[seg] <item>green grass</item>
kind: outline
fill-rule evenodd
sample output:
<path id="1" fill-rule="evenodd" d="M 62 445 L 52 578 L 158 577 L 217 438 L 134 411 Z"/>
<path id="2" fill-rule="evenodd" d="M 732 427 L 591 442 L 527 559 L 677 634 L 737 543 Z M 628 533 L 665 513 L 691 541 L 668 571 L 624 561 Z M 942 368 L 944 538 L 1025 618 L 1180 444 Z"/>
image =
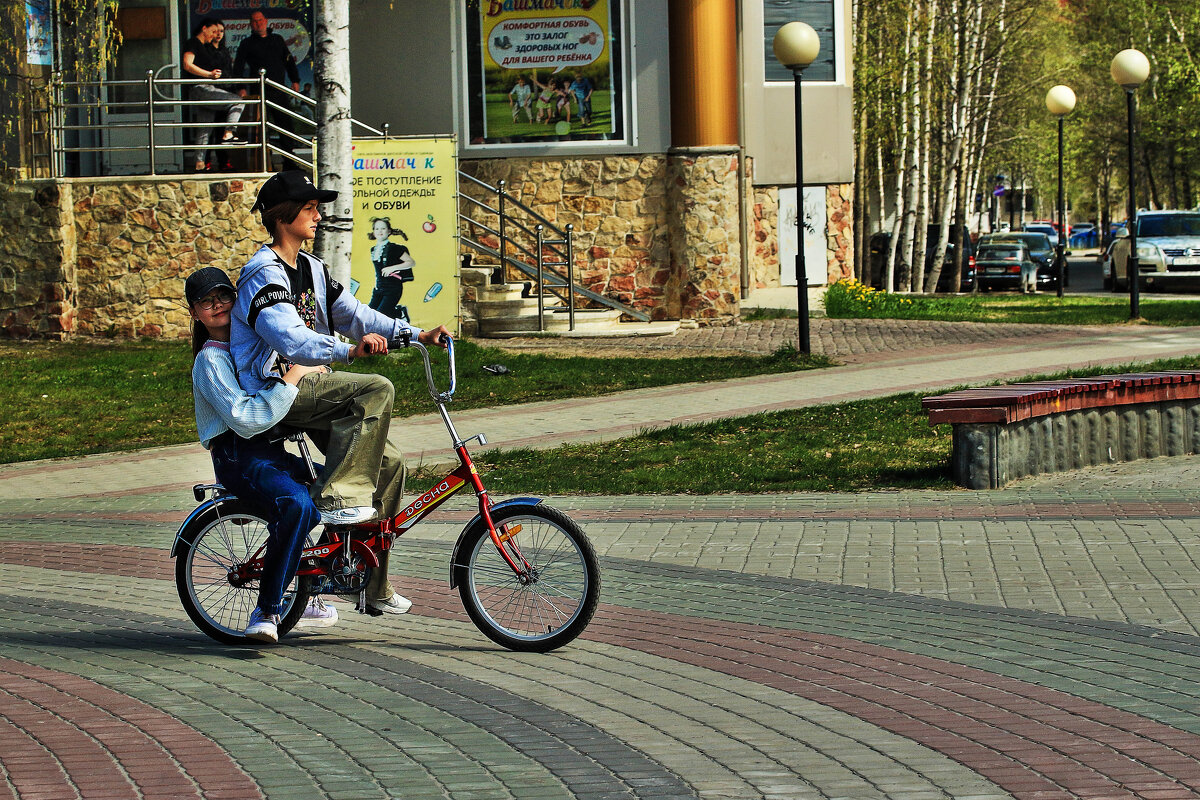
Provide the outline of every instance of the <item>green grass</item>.
<path id="1" fill-rule="evenodd" d="M 798 319 L 798 313 L 795 309 L 756 307 L 746 309 L 742 315 L 742 321 L 746 322 L 776 320 L 777 319 Z"/>
<path id="2" fill-rule="evenodd" d="M 951 487 L 948 468 L 951 443 L 950 426 L 929 427 L 917 393 L 649 431 L 623 440 L 538 451 L 483 451 L 476 456 L 489 488 L 499 494 L 608 494 L 745 493 Z M 195 433 L 189 377 L 191 360 L 185 342 L 141 342 L 2 345 L 0 350 L 10 378 L 0 385 L 0 399 L 7 416 L 0 430 L 0 463 L 194 441 Z M 454 407 L 459 409 L 595 394 L 641 387 L 787 371 L 813 366 L 785 352 L 764 358 L 615 359 L 557 358 L 532 354 L 509 354 L 463 341 L 459 347 L 460 388 Z M 412 354 L 376 362 L 398 387 L 397 414 L 423 413 L 431 409 L 419 364 Z M 1200 368 L 1200 356 L 1027 378 L 1033 380 L 1123 372 Z M 514 370 L 511 376 L 488 377 L 479 367 L 502 362 Z M 431 475 L 416 475 L 411 487 L 417 489 Z"/>
<path id="3" fill-rule="evenodd" d="M 488 488 L 496 494 L 686 494 L 855 491 L 887 489 L 953 489 L 949 468 L 952 444 L 951 425 L 930 426 L 920 403 L 922 394 L 902 394 L 882 398 L 757 415 L 702 424 L 653 430 L 618 441 L 565 446 L 551 450 L 486 451 L 475 458 Z M 1200 356 L 1161 360 L 1148 364 L 1091 368 L 1021 379 L 1032 381 L 1128 372 L 1200 368 Z M 414 475 L 413 489 L 420 489 L 436 475 L 429 473 Z"/>
<path id="4" fill-rule="evenodd" d="M 842 281 L 831 286 L 825 297 L 826 315 L 837 318 L 876 318 L 1077 325 L 1107 325 L 1129 323 L 1129 298 L 1121 295 L 1106 297 L 1070 295 L 1058 299 L 1053 292 L 1028 295 L 1003 293 L 943 296 L 905 295 L 874 290 L 852 281 Z M 1158 300 L 1143 293 L 1140 305 L 1141 322 L 1160 326 L 1188 326 L 1200 324 L 1200 302 L 1188 300 Z"/>
<path id="5" fill-rule="evenodd" d="M 190 381 L 191 357 L 186 341 L 162 341 L 39 343 L 5 344 L 0 349 L 8 378 L 0 384 L 0 406 L 6 410 L 0 431 L 0 463 L 132 449 L 193 441 L 196 435 Z M 603 394 L 630 389 L 807 369 L 831 364 L 822 357 L 799 358 L 785 351 L 773 356 L 750 357 L 663 359 L 623 358 L 556 358 L 539 354 L 513 354 L 463 341 L 457 345 L 459 388 L 453 408 L 463 409 Z M 390 378 L 397 387 L 396 415 L 404 416 L 432 411 L 422 367 L 414 352 L 385 358 L 362 360 L 347 369 L 379 372 Z M 502 362 L 513 371 L 509 376 L 491 376 L 481 370 L 482 365 Z M 438 354 L 435 371 L 445 388 L 445 356 Z"/>
<path id="6" fill-rule="evenodd" d="M 675 426 L 608 443 L 571 445 L 548 451 L 490 451 L 475 458 L 491 492 L 502 494 L 696 494 L 807 491 L 852 491 L 879 488 L 951 487 L 948 469 L 949 430 L 930 429 L 920 406 L 920 395 L 907 394 L 878 399 L 750 416 L 692 426 Z"/>

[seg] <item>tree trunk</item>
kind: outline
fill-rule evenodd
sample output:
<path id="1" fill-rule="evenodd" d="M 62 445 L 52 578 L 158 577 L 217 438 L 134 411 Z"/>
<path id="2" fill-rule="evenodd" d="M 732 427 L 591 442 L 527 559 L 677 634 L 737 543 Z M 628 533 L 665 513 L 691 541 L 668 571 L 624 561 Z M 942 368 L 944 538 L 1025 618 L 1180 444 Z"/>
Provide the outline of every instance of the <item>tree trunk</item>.
<path id="1" fill-rule="evenodd" d="M 921 156 L 918 168 L 918 212 L 915 224 L 915 234 L 912 291 L 919 293 L 925 291 L 926 259 L 928 248 L 928 231 L 931 212 L 931 185 L 934 156 L 932 129 L 932 117 L 934 108 L 933 75 L 934 34 L 938 21 L 939 0 L 930 0 L 926 10 L 926 31 L 923 56 L 921 60 L 918 85 L 929 89 L 916 95 L 920 102 L 918 130 L 921 144 Z"/>
<path id="2" fill-rule="evenodd" d="M 1159 201 L 1158 194 L 1157 184 L 1154 178 L 1154 172 L 1148 147 L 1144 146 L 1142 148 L 1143 171 L 1147 184 L 1148 193 L 1147 191 L 1148 207 L 1157 209 L 1162 207 Z"/>
<path id="3" fill-rule="evenodd" d="M 911 139 L 911 144 L 905 178 L 905 198 L 903 224 L 901 239 L 900 283 L 904 291 L 910 291 L 913 284 L 913 273 L 921 254 L 915 254 L 915 234 L 918 211 L 919 191 L 919 173 L 921 154 L 921 130 L 920 126 L 922 97 L 918 65 L 912 65 L 909 97 L 905 98 L 907 107 L 906 136 Z M 914 20 L 910 34 L 913 46 L 907 49 L 911 52 L 916 50 L 917 31 Z"/>
<path id="4" fill-rule="evenodd" d="M 907 194 L 906 189 L 910 144 L 912 137 L 909 112 L 910 108 L 909 88 L 911 75 L 909 64 L 913 48 L 914 22 L 911 9 L 906 17 L 905 44 L 903 64 L 905 65 L 898 98 L 900 134 L 900 143 L 898 163 L 902 166 L 897 175 L 895 191 L 895 213 L 887 260 L 885 289 L 889 292 L 901 287 L 907 288 L 911 273 L 911 262 L 905 263 L 901 243 L 904 233 L 904 225 L 908 210 L 906 204 Z M 895 275 L 898 266 L 900 275 Z"/>
<path id="5" fill-rule="evenodd" d="M 868 170 L 866 133 L 867 125 L 867 114 L 865 108 L 859 113 L 859 134 L 856 141 L 855 170 L 855 183 L 852 203 L 854 252 L 853 267 L 853 278 L 865 283 L 869 282 L 869 275 L 865 281 L 863 275 L 870 270 L 864 270 L 864 265 L 870 263 L 867 252 L 867 203 L 869 179 Z"/>
<path id="6" fill-rule="evenodd" d="M 352 172 L 349 48 L 349 4 L 336 0 L 317 0 L 315 11 L 316 21 L 314 36 L 314 89 L 316 93 L 317 166 L 317 182 L 320 187 L 338 192 L 338 198 L 328 206 L 329 210 L 320 223 L 315 248 L 316 254 L 327 264 L 334 279 L 344 284 L 349 284 L 351 267 L 353 179 Z"/>

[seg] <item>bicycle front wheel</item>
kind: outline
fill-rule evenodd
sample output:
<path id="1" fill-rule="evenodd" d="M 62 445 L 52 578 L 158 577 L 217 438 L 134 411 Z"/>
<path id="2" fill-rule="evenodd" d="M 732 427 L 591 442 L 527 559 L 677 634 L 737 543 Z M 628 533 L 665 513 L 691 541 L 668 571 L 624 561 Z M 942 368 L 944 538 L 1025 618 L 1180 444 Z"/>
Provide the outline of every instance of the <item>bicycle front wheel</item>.
<path id="1" fill-rule="evenodd" d="M 230 580 L 231 570 L 253 558 L 264 547 L 268 537 L 267 522 L 237 498 L 224 498 L 196 519 L 182 532 L 176 560 L 176 585 L 185 611 L 201 631 L 216 640 L 228 644 L 245 644 L 251 641 L 242 635 L 252 611 L 258 603 L 259 581 L 252 580 L 237 584 Z M 301 583 L 295 579 L 284 594 L 278 631 L 280 637 L 290 631 L 300 619 L 309 598 Z"/>
<path id="2" fill-rule="evenodd" d="M 453 569 L 463 606 L 474 623 L 492 641 L 515 651 L 546 652 L 562 646 L 576 638 L 591 620 L 599 600 L 600 578 L 595 552 L 583 531 L 561 511 L 542 505 L 515 505 L 498 510 L 492 520 L 507 540 L 505 544 L 516 563 L 529 565 L 525 575 L 516 575 L 491 541 L 486 523 L 481 519 L 464 532 Z"/>

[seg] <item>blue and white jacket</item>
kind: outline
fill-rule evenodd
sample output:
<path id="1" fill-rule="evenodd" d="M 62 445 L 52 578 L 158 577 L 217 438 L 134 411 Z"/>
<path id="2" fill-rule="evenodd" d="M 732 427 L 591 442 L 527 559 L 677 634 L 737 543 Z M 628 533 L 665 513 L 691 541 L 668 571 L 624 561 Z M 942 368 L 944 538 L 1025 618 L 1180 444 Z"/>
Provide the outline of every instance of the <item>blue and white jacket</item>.
<path id="1" fill-rule="evenodd" d="M 248 394 L 255 394 L 269 384 L 282 380 L 280 362 L 316 365 L 349 362 L 352 346 L 333 335 L 335 331 L 357 342 L 369 332 L 393 339 L 407 329 L 414 339 L 422 330 L 401 320 L 390 318 L 362 304 L 347 290 L 331 278 L 323 262 L 302 250 L 297 256 L 297 269 L 292 269 L 269 246 L 263 245 L 242 270 L 238 280 L 238 292 L 232 320 L 231 351 L 237 367 L 239 382 Z"/>
<path id="2" fill-rule="evenodd" d="M 274 382 L 255 394 L 247 394 L 238 383 L 228 343 L 208 340 L 198 354 L 193 364 L 192 377 L 196 423 L 201 444 L 208 450 L 213 439 L 231 429 L 239 436 L 247 439 L 264 432 L 282 420 L 288 412 L 299 391 L 295 387 L 282 381 Z"/>

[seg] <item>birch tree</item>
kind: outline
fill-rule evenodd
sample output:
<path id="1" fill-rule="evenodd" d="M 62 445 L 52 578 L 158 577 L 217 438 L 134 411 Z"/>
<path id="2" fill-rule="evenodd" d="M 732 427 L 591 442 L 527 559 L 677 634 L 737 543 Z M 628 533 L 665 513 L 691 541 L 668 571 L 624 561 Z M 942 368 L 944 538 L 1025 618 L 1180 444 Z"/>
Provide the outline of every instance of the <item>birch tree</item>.
<path id="1" fill-rule="evenodd" d="M 351 87 L 349 63 L 349 4 L 341 0 L 318 0 L 315 10 L 316 18 L 314 37 L 314 89 L 316 93 L 317 166 L 317 184 L 323 188 L 338 191 L 338 197 L 320 223 L 315 249 L 317 255 L 329 265 L 332 276 L 345 285 L 350 279 L 352 228 Z"/>
<path id="2" fill-rule="evenodd" d="M 920 0 L 908 3 L 857 4 L 856 25 L 875 31 L 903 30 L 903 37 L 892 40 L 873 33 L 856 37 L 856 63 L 870 75 L 869 98 L 860 102 L 856 77 L 858 155 L 872 154 L 871 162 L 858 164 L 859 190 L 873 194 L 856 206 L 857 214 L 878 206 L 872 225 L 883 225 L 884 196 L 891 196 L 890 242 L 883 272 L 885 285 L 916 291 L 935 289 L 951 243 L 956 245 L 952 279 L 962 274 L 960 231 L 967 215 L 967 206 L 981 189 L 983 175 L 996 170 L 998 157 L 1012 157 L 1016 149 L 1003 146 L 1021 136 L 1024 147 L 1037 137 L 1020 133 L 1028 118 L 1027 100 L 1039 93 L 1030 91 L 1047 73 L 1039 54 L 1046 41 L 1041 29 L 1060 26 L 1054 0 Z M 1039 150 L 1028 169 L 1034 170 L 1043 157 Z M 874 85 L 891 80 L 890 87 Z"/>

